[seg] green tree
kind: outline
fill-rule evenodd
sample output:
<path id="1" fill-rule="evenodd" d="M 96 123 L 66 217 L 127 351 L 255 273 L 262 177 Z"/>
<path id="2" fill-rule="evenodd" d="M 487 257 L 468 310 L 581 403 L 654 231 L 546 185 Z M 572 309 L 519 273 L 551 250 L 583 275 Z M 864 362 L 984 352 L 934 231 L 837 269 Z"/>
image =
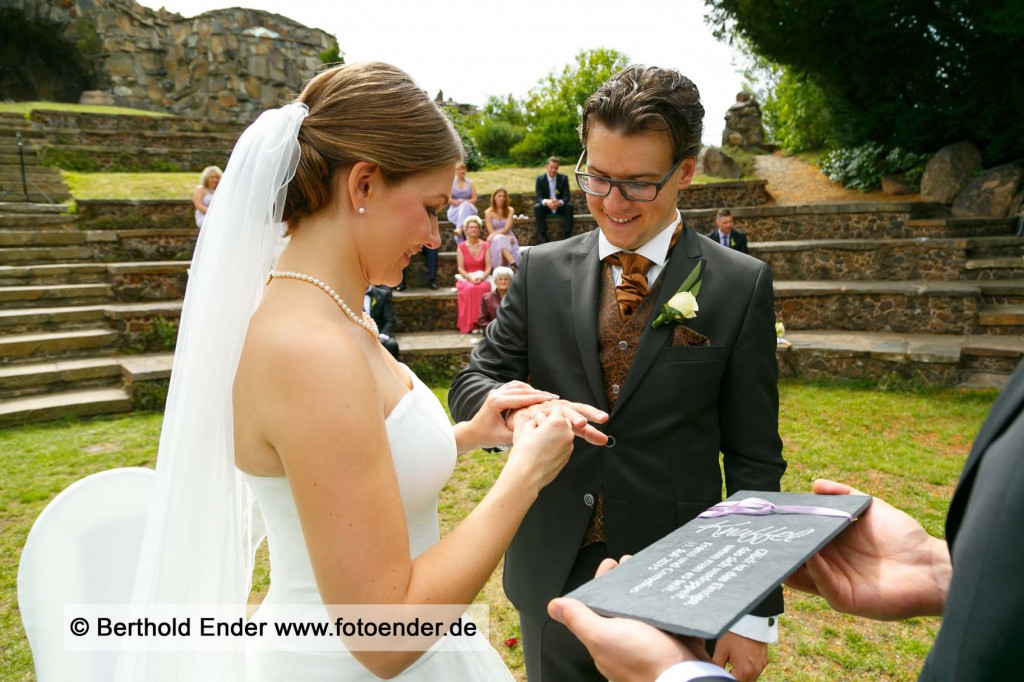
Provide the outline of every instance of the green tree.
<path id="1" fill-rule="evenodd" d="M 470 119 L 453 107 L 446 106 L 441 108 L 451 122 L 459 136 L 463 145 L 465 156 L 465 161 L 468 170 L 479 170 L 483 165 L 483 158 L 477 145 L 470 132 L 472 125 Z"/>
<path id="2" fill-rule="evenodd" d="M 557 155 L 569 160 L 582 153 L 577 131 L 583 105 L 588 97 L 609 78 L 628 64 L 628 56 L 613 49 L 598 48 L 579 52 L 571 63 L 558 70 L 553 69 L 532 89 L 524 104 L 528 131 L 524 138 L 510 150 L 511 157 L 522 163 L 537 162 L 550 155 Z"/>
<path id="3" fill-rule="evenodd" d="M 746 41 L 757 54 L 792 71 L 793 76 L 818 87 L 830 110 L 835 128 L 849 145 L 873 142 L 927 152 L 953 141 L 971 139 L 979 145 L 989 164 L 1024 156 L 1024 119 L 1018 112 L 1024 97 L 1024 4 L 1018 0 L 802 0 L 705 0 L 716 35 Z"/>

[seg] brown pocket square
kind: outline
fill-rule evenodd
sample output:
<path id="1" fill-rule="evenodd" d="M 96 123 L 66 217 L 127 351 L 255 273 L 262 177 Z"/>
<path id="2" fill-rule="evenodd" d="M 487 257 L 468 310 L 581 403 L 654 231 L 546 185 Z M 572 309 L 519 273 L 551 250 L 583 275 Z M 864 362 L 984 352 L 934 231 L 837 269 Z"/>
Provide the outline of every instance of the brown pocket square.
<path id="1" fill-rule="evenodd" d="M 675 347 L 692 346 L 710 346 L 711 343 L 709 338 L 681 324 L 677 324 L 674 328 L 672 345 Z"/>

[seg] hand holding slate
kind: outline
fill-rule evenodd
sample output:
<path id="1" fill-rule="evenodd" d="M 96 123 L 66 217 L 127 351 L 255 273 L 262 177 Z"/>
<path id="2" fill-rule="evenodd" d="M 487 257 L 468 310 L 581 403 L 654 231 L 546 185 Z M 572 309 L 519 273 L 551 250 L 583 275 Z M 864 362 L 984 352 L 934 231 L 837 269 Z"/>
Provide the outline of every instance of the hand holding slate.
<path id="1" fill-rule="evenodd" d="M 629 564 L 586 583 L 567 595 L 580 600 L 600 615 L 631 617 L 675 634 L 716 639 L 824 545 L 846 528 L 872 501 L 868 496 L 823 496 L 810 494 L 740 491 L 637 554 Z"/>
<path id="2" fill-rule="evenodd" d="M 605 618 L 596 614 L 581 602 L 575 599 L 563 597 L 551 601 L 548 607 L 549 615 L 567 627 L 587 647 L 602 675 L 617 682 L 649 682 L 656 679 L 663 671 L 677 663 L 689 660 L 710 660 L 704 646 L 704 640 L 669 635 L 647 624 L 625 618 Z M 619 565 L 614 559 L 604 559 L 595 575 L 599 577 Z M 628 555 L 621 558 L 623 562 L 629 559 Z"/>
<path id="3" fill-rule="evenodd" d="M 917 521 L 876 497 L 872 504 L 859 520 L 809 560 L 784 583 L 790 587 L 822 596 L 835 611 L 882 620 L 892 620 L 928 615 L 942 615 L 953 569 L 946 543 L 929 535 Z M 863 494 L 843 484 L 821 479 L 814 481 L 813 493 L 835 495 Z"/>

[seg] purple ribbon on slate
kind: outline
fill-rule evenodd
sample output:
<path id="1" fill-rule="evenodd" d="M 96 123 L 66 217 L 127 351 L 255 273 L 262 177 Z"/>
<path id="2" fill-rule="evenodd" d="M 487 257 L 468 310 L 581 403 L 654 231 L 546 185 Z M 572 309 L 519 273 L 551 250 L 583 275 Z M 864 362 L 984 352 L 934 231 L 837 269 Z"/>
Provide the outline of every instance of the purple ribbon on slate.
<path id="1" fill-rule="evenodd" d="M 805 514 L 853 519 L 852 514 L 841 510 L 821 507 L 793 505 L 776 505 L 761 498 L 752 497 L 736 501 L 724 501 L 719 503 L 698 515 L 698 518 L 714 518 L 732 514 L 749 515 L 789 514 Z"/>

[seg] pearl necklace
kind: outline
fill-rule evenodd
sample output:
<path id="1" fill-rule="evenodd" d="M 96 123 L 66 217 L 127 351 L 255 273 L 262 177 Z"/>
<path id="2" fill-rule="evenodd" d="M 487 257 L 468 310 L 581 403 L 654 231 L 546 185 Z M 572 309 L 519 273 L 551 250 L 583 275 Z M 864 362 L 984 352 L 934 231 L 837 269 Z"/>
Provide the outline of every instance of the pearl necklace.
<path id="1" fill-rule="evenodd" d="M 289 278 L 311 283 L 319 288 L 329 295 L 351 320 L 365 329 L 376 338 L 379 334 L 378 325 L 366 312 L 362 312 L 362 317 L 357 316 L 346 304 L 338 294 L 324 282 L 311 276 L 295 272 L 281 271 L 272 271 L 268 274 L 267 281 L 268 286 L 273 278 Z"/>

